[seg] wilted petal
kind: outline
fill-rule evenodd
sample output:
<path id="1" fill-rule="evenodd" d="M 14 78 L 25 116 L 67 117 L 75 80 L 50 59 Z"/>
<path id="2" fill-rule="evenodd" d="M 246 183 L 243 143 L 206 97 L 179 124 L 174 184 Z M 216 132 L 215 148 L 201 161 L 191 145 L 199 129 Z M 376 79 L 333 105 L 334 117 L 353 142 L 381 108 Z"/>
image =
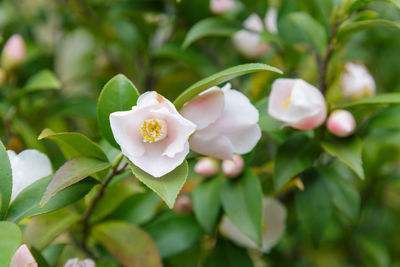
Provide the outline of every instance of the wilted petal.
<path id="1" fill-rule="evenodd" d="M 30 252 L 28 248 L 25 244 L 24 244 L 20 246 L 13 256 L 11 261 L 10 263 L 10 267 L 38 267 L 38 265 L 37 263 Z"/>

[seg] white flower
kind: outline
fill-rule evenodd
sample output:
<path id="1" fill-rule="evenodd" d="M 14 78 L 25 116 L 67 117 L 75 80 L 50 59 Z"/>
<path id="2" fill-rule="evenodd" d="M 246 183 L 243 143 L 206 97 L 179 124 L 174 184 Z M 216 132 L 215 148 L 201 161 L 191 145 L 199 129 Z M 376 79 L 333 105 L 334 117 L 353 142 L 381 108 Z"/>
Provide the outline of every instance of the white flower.
<path id="1" fill-rule="evenodd" d="M 12 172 L 12 190 L 11 201 L 13 201 L 20 192 L 27 187 L 41 178 L 48 176 L 52 173 L 52 167 L 49 159 L 46 155 L 42 153 L 37 150 L 31 149 L 27 149 L 18 154 L 11 150 L 6 150 L 11 164 Z"/>
<path id="2" fill-rule="evenodd" d="M 91 259 L 88 259 L 80 260 L 77 258 L 72 258 L 74 259 L 69 259 L 64 265 L 63 267 L 94 267 L 96 266 L 95 262 Z"/>
<path id="3" fill-rule="evenodd" d="M 341 77 L 341 81 L 340 79 L 343 95 L 348 98 L 355 100 L 361 99 L 367 97 L 373 96 L 375 94 L 375 90 L 376 86 L 373 78 L 368 71 L 363 65 L 349 62 L 345 66 L 345 70 Z"/>
<path id="4" fill-rule="evenodd" d="M 291 127 L 302 130 L 306 130 L 313 129 L 321 125 L 325 120 L 327 111 L 324 97 L 318 89 L 301 79 L 276 79 L 272 85 L 272 90 L 269 99 L 268 113 L 276 119 L 284 122 Z"/>
<path id="5" fill-rule="evenodd" d="M 208 89 L 187 103 L 180 111 L 183 116 L 197 125 L 196 131 L 189 140 L 191 149 L 201 154 L 221 159 L 232 159 L 233 153 L 242 154 L 250 152 L 257 143 L 261 136 L 261 131 L 258 125 L 259 115 L 258 111 L 251 103 L 248 98 L 239 91 L 231 89 L 231 85 L 228 82 L 223 88 L 215 87 Z"/>
<path id="6" fill-rule="evenodd" d="M 26 49 L 24 41 L 22 37 L 18 34 L 15 34 L 9 38 L 4 47 L 2 53 L 1 64 L 2 62 L 2 67 L 7 70 L 12 69 L 22 64 L 25 59 L 26 55 Z"/>
<path id="7" fill-rule="evenodd" d="M 327 121 L 327 127 L 330 132 L 335 135 L 340 137 L 344 137 L 348 136 L 353 133 L 354 130 L 356 126 L 356 124 L 355 120 L 353 116 L 349 111 L 345 110 L 334 110 L 330 115 Z"/>
<path id="8" fill-rule="evenodd" d="M 20 246 L 13 256 L 11 260 L 10 265 L 9 267 L 38 267 L 38 265 L 28 248 L 25 244 L 24 244 Z"/>
<path id="9" fill-rule="evenodd" d="M 132 110 L 116 112 L 110 114 L 110 123 L 115 140 L 120 145 L 122 152 L 131 162 L 144 171 L 155 177 L 160 177 L 172 171 L 183 162 L 189 151 L 188 137 L 195 131 L 196 127 L 194 124 L 180 115 L 172 103 L 156 92 L 149 92 L 140 96 L 136 106 L 132 107 Z"/>
<path id="10" fill-rule="evenodd" d="M 210 9 L 212 13 L 217 14 L 223 14 L 228 12 L 235 8 L 235 0 L 210 0 Z"/>
<path id="11" fill-rule="evenodd" d="M 254 249 L 258 249 L 265 253 L 269 251 L 272 247 L 276 245 L 281 238 L 285 230 L 286 225 L 285 221 L 287 216 L 286 208 L 277 200 L 273 198 L 265 197 L 263 200 L 263 217 L 262 240 L 262 248 L 258 248 L 257 244 L 238 229 L 227 216 L 224 216 L 220 225 L 219 229 L 222 234 L 231 240 L 238 245 L 241 246 Z"/>

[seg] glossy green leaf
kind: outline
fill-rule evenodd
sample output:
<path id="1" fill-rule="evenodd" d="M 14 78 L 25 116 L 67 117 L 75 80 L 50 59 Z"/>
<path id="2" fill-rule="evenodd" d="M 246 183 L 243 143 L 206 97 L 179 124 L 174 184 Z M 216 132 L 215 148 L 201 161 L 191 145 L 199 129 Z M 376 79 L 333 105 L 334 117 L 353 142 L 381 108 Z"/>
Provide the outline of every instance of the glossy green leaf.
<path id="1" fill-rule="evenodd" d="M 219 177 L 204 180 L 201 184 L 197 185 L 192 195 L 193 201 L 193 207 L 195 215 L 197 219 L 200 224 L 208 233 L 212 233 L 216 224 L 218 216 L 221 206 L 221 202 L 220 198 L 221 190 L 224 180 L 221 174 Z"/>
<path id="2" fill-rule="evenodd" d="M 282 127 L 283 123 L 275 119 L 269 115 L 268 111 L 268 107 L 269 97 L 267 97 L 261 100 L 255 105 L 259 112 L 259 119 L 258 123 L 261 129 L 266 132 L 277 131 L 281 130 L 281 125 Z"/>
<path id="3" fill-rule="evenodd" d="M 375 27 L 380 26 L 388 26 L 393 27 L 399 30 L 400 30 L 400 23 L 398 22 L 394 22 L 389 20 L 381 19 L 367 19 L 369 20 L 365 20 L 354 22 L 348 22 L 344 23 L 339 27 L 337 35 L 337 39 L 340 41 L 348 37 L 357 32 Z"/>
<path id="4" fill-rule="evenodd" d="M 27 82 L 23 90 L 30 91 L 42 90 L 55 89 L 60 89 L 61 87 L 61 82 L 55 77 L 54 73 L 49 70 L 43 70 L 31 77 Z"/>
<path id="5" fill-rule="evenodd" d="M 188 165 L 186 159 L 182 164 L 169 173 L 161 177 L 156 178 L 145 172 L 130 162 L 129 163 L 130 166 L 134 175 L 142 182 L 161 197 L 168 206 L 169 208 L 173 208 L 178 194 L 185 182 L 188 174 Z"/>
<path id="6" fill-rule="evenodd" d="M 246 250 L 238 247 L 227 240 L 219 238 L 217 243 L 215 247 L 211 252 L 211 253 L 208 257 L 205 262 L 204 267 L 219 267 L 223 266 L 236 267 L 250 267 L 254 266 L 253 262 L 250 257 Z"/>
<path id="7" fill-rule="evenodd" d="M 15 224 L 10 222 L 2 221 L 0 223 L 0 266 L 8 266 L 11 260 L 13 255 L 20 245 L 22 241 L 22 234 L 19 227 Z"/>
<path id="8" fill-rule="evenodd" d="M 398 0 L 355 0 L 348 8 L 348 12 L 351 13 L 363 7 L 367 4 L 372 2 L 376 2 L 379 1 L 392 3 L 394 5 L 398 8 L 400 9 L 400 1 Z"/>
<path id="9" fill-rule="evenodd" d="M 59 192 L 64 189 L 78 182 L 87 177 L 111 167 L 111 164 L 99 160 L 94 158 L 82 157 L 76 157 L 69 160 L 57 170 L 47 188 L 40 203 L 41 206 L 43 206 L 53 197 Z"/>
<path id="10" fill-rule="evenodd" d="M 40 202 L 48 184 L 51 180 L 52 176 L 48 176 L 37 181 L 26 188 L 18 195 L 11 205 L 6 219 L 10 221 L 18 222 L 27 217 L 47 213 L 62 208 L 83 198 L 92 188 L 97 182 L 93 179 L 86 179 L 63 190 L 57 194 L 43 207 L 40 206 Z"/>
<path id="11" fill-rule="evenodd" d="M 66 245 L 66 244 L 61 243 L 59 244 L 52 244 L 42 251 L 42 254 L 45 259 L 48 263 L 49 265 L 54 266 L 55 266 L 58 259 L 60 255 L 64 249 Z"/>
<path id="12" fill-rule="evenodd" d="M 262 244 L 262 236 L 261 232 L 262 228 L 262 200 L 263 196 L 259 179 L 252 171 L 247 170 L 243 175 L 235 180 L 227 180 L 225 184 L 223 185 L 221 193 L 222 205 L 225 212 L 229 218 L 237 227 L 260 247 Z"/>
<path id="13" fill-rule="evenodd" d="M 0 203 L 0 219 L 2 219 L 7 211 L 9 202 L 11 197 L 12 187 L 12 172 L 10 162 L 5 148 L 1 141 L 0 142 L 0 198 L 1 196 Z"/>
<path id="14" fill-rule="evenodd" d="M 367 98 L 349 103 L 345 105 L 338 107 L 340 109 L 346 109 L 364 105 L 372 105 L 393 104 L 400 104 L 400 93 L 383 93 L 385 94 L 381 94 L 368 98 Z"/>
<path id="15" fill-rule="evenodd" d="M 112 78 L 103 88 L 98 100 L 97 111 L 97 116 L 100 130 L 104 138 L 111 144 L 115 147 L 119 149 L 119 146 L 114 139 L 111 129 L 109 118 L 110 114 L 117 111 L 124 111 L 129 110 L 136 105 L 137 100 L 139 96 L 139 92 L 131 81 L 123 75 L 119 74 Z"/>
<path id="16" fill-rule="evenodd" d="M 321 142 L 321 146 L 325 151 L 333 156 L 336 156 L 340 160 L 351 168 L 361 179 L 365 179 L 364 171 L 362 165 L 362 144 L 358 136 L 353 138 L 343 139 L 338 139 L 330 141 L 325 141 Z"/>
<path id="17" fill-rule="evenodd" d="M 238 65 L 224 70 L 212 75 L 197 82 L 188 88 L 178 96 L 174 103 L 174 104 L 178 110 L 187 102 L 205 90 L 213 86 L 215 86 L 230 80 L 237 77 L 247 74 L 260 71 L 272 71 L 277 73 L 282 74 L 282 71 L 274 67 L 265 64 L 257 63 L 250 63 L 248 64 Z"/>
<path id="18" fill-rule="evenodd" d="M 150 235 L 138 227 L 137 226 L 122 222 L 107 222 L 95 226 L 93 229 L 93 235 L 98 240 L 114 255 L 119 262 L 125 266 L 144 267 L 161 267 L 162 263 L 160 257 L 157 247 Z"/>
<path id="19" fill-rule="evenodd" d="M 177 254 L 191 247 L 195 242 L 199 240 L 203 232 L 200 226 L 197 222 L 194 217 L 190 216 L 184 216 L 175 214 L 172 212 L 170 212 L 160 217 L 152 223 L 146 227 L 146 229 L 154 239 L 160 252 L 161 257 L 164 258 Z"/>
<path id="20" fill-rule="evenodd" d="M 328 37 L 323 25 L 322 25 L 308 14 L 300 12 L 290 13 L 289 17 L 295 24 L 301 32 L 304 39 L 316 49 L 320 55 L 323 55 L 326 49 L 328 41 Z"/>
<path id="21" fill-rule="evenodd" d="M 312 166 L 314 162 L 318 157 L 320 153 L 320 148 L 317 142 L 303 135 L 297 135 L 290 138 L 282 145 L 278 149 L 275 159 L 274 171 L 275 185 L 275 189 L 278 190 L 287 183 L 290 179 L 296 175 Z"/>
<path id="22" fill-rule="evenodd" d="M 191 28 L 187 34 L 183 43 L 183 47 L 187 47 L 191 44 L 197 40 L 207 36 L 231 36 L 242 28 L 240 23 L 221 18 L 216 17 L 207 18 L 202 20 L 198 22 Z"/>

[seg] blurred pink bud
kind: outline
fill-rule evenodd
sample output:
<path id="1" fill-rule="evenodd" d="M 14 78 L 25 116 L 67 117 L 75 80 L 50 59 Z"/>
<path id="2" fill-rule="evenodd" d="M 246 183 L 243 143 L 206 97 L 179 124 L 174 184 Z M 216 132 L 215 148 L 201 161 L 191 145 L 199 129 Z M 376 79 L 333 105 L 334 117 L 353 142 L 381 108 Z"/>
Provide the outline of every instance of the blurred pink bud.
<path id="1" fill-rule="evenodd" d="M 211 176 L 215 175 L 218 171 L 219 168 L 217 160 L 214 159 L 209 157 L 203 157 L 197 162 L 194 168 L 195 172 L 198 174 L 205 176 Z"/>
<path id="2" fill-rule="evenodd" d="M 92 259 L 88 259 L 80 260 L 77 258 L 73 258 L 68 260 L 63 267 L 95 267 L 95 263 Z"/>
<path id="3" fill-rule="evenodd" d="M 343 96 L 352 100 L 356 100 L 372 96 L 375 94 L 375 90 L 376 86 L 373 78 L 365 67 L 364 65 L 348 62 L 345 66 L 345 70 L 341 77 L 340 83 L 342 88 Z"/>
<path id="4" fill-rule="evenodd" d="M 356 124 L 355 120 L 353 116 L 349 111 L 345 110 L 334 110 L 330 115 L 327 121 L 327 126 L 330 132 L 335 135 L 340 137 L 344 137 L 348 136 L 353 133 L 354 130 L 356 126 Z"/>
<path id="5" fill-rule="evenodd" d="M 183 214 L 189 214 L 192 212 L 193 206 L 192 198 L 187 195 L 182 195 L 178 197 L 175 203 L 174 210 L 176 213 Z"/>
<path id="6" fill-rule="evenodd" d="M 234 9 L 236 4 L 235 5 L 235 0 L 210 0 L 210 9 L 212 13 L 217 14 L 223 14 L 228 12 Z"/>
<path id="7" fill-rule="evenodd" d="M 22 63 L 25 59 L 26 55 L 26 49 L 24 41 L 22 37 L 18 34 L 14 34 L 14 35 L 10 37 L 3 48 L 1 61 L 3 69 L 9 70 L 14 68 L 22 64 Z"/>
<path id="8" fill-rule="evenodd" d="M 268 113 L 275 119 L 285 122 L 287 125 L 297 129 L 304 130 L 313 129 L 321 125 L 325 121 L 327 113 L 326 105 L 323 94 L 318 89 L 301 79 L 276 79 L 272 85 L 272 90 L 269 99 Z"/>
<path id="9" fill-rule="evenodd" d="M 232 160 L 224 160 L 222 164 L 222 170 L 225 176 L 229 177 L 230 178 L 234 178 L 241 174 L 243 170 L 244 166 L 244 161 L 242 157 L 238 155 L 234 155 L 232 158 Z"/>
<path id="10" fill-rule="evenodd" d="M 11 261 L 10 263 L 10 267 L 38 267 L 38 265 L 28 248 L 25 244 L 24 244 L 20 246 L 13 256 Z"/>

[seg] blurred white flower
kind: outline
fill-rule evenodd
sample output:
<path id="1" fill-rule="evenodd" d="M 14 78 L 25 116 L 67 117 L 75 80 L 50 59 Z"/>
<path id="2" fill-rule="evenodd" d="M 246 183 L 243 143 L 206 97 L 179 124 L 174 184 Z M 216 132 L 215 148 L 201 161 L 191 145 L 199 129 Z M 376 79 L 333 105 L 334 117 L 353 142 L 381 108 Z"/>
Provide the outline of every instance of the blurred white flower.
<path id="1" fill-rule="evenodd" d="M 197 125 L 196 131 L 189 140 L 191 149 L 201 154 L 221 159 L 232 159 L 233 153 L 244 154 L 252 150 L 257 143 L 261 136 L 261 131 L 258 125 L 259 115 L 258 110 L 254 107 L 246 96 L 239 91 L 231 89 L 231 85 L 228 83 L 223 88 L 213 87 L 208 89 L 184 105 L 180 111 L 183 116 Z"/>
<path id="2" fill-rule="evenodd" d="M 345 71 L 342 73 L 340 81 L 344 97 L 355 100 L 361 99 L 367 97 L 374 96 L 376 88 L 375 82 L 373 78 L 364 65 L 348 62 L 345 66 Z"/>
<path id="3" fill-rule="evenodd" d="M 63 267 L 94 267 L 96 266 L 95 262 L 91 259 L 88 259 L 80 260 L 77 258 L 72 258 L 74 259 L 69 259 L 64 265 Z"/>
<path id="4" fill-rule="evenodd" d="M 269 251 L 272 247 L 276 245 L 281 238 L 285 230 L 286 224 L 286 220 L 287 214 L 285 206 L 275 199 L 266 196 L 263 200 L 263 217 L 262 240 L 262 247 L 259 249 L 256 243 L 238 229 L 227 216 L 224 216 L 220 225 L 219 229 L 222 234 L 233 241 L 235 243 L 240 246 L 259 250 L 265 253 Z"/>
<path id="5" fill-rule="evenodd" d="M 41 178 L 48 176 L 52 173 L 52 167 L 49 158 L 44 154 L 37 150 L 31 149 L 27 149 L 18 154 L 11 150 L 6 150 L 11 164 L 12 172 L 12 190 L 11 201 L 13 201 L 20 192 L 27 187 Z"/>
<path id="6" fill-rule="evenodd" d="M 219 168 L 217 160 L 214 159 L 209 157 L 203 157 L 195 164 L 194 171 L 198 174 L 205 176 L 211 176 L 215 175 L 218 171 Z"/>
<path id="7" fill-rule="evenodd" d="M 234 9 L 236 5 L 235 0 L 210 0 L 210 9 L 212 13 L 217 14 L 223 14 L 228 12 Z"/>
<path id="8" fill-rule="evenodd" d="M 222 170 L 225 176 L 230 178 L 234 178 L 241 174 L 244 168 L 244 162 L 243 158 L 239 155 L 233 155 L 232 160 L 223 160 L 222 165 Z"/>
<path id="9" fill-rule="evenodd" d="M 26 49 L 24 40 L 21 35 L 17 34 L 14 34 L 9 38 L 4 47 L 2 53 L 1 63 L 3 68 L 7 70 L 13 69 L 13 68 L 17 67 L 22 64 L 26 57 Z"/>
<path id="10" fill-rule="evenodd" d="M 276 79 L 272 85 L 272 90 L 269 99 L 268 111 L 271 116 L 278 120 L 285 122 L 287 125 L 300 130 L 306 130 L 313 129 L 323 124 L 326 118 L 327 109 L 324 97 L 318 89 L 301 79 Z"/>
<path id="11" fill-rule="evenodd" d="M 355 120 L 353 116 L 349 111 L 345 110 L 335 110 L 330 114 L 328 119 L 327 122 L 327 127 L 330 132 L 335 135 L 340 137 L 344 137 L 348 136 L 353 133 L 354 130 L 356 126 L 356 124 Z"/>
<path id="12" fill-rule="evenodd" d="M 124 155 L 128 157 L 131 162 L 144 171 L 155 177 L 160 177 L 170 172 L 180 165 L 184 160 L 189 151 L 189 146 L 188 137 L 195 131 L 196 127 L 193 123 L 181 116 L 171 102 L 159 94 L 153 91 L 141 95 L 137 101 L 137 105 L 128 111 L 121 111 L 110 114 L 110 121 L 111 127 L 115 140 L 119 144 Z"/>
<path id="13" fill-rule="evenodd" d="M 13 256 L 11 260 L 10 265 L 9 267 L 38 267 L 38 265 L 28 248 L 25 244 L 24 244 L 20 246 Z"/>

